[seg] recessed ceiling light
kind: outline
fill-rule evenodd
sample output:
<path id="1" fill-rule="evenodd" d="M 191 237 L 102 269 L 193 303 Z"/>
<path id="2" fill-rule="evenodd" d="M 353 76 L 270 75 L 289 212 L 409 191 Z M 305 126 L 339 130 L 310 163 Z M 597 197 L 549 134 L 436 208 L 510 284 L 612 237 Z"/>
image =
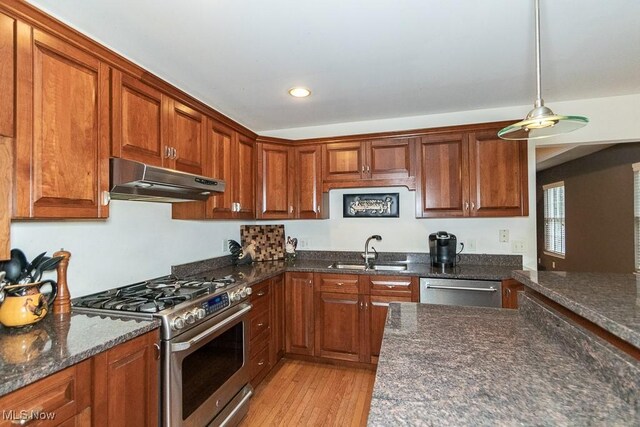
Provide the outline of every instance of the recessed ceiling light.
<path id="1" fill-rule="evenodd" d="M 294 87 L 290 89 L 289 89 L 288 93 L 292 96 L 298 98 L 303 98 L 308 96 L 312 93 L 309 89 L 302 87 Z"/>

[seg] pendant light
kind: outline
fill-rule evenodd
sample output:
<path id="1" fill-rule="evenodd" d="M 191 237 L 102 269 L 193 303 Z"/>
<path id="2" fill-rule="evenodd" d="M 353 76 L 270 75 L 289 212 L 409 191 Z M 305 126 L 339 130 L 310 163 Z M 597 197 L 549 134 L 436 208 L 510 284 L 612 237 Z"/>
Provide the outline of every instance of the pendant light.
<path id="1" fill-rule="evenodd" d="M 538 139 L 545 138 L 574 131 L 584 126 L 588 123 L 588 118 L 581 116 L 572 116 L 556 115 L 552 110 L 545 106 L 541 94 L 540 27 L 540 15 L 539 0 L 535 0 L 535 27 L 537 79 L 537 98 L 535 102 L 534 107 L 527 115 L 525 119 L 502 129 L 498 133 L 499 137 L 507 140 Z"/>

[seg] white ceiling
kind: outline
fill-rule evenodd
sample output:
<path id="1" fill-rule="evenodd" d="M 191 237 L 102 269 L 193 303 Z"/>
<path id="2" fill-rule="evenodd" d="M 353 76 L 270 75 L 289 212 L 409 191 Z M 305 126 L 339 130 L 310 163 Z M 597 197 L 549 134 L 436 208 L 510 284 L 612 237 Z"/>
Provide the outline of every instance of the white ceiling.
<path id="1" fill-rule="evenodd" d="M 150 0 L 29 0 L 29 1 L 255 131 L 260 131 L 326 124 L 530 104 L 535 99 L 533 43 L 533 0 L 273 0 L 269 1 L 219 0 L 164 1 Z M 552 109 L 554 101 L 640 93 L 640 0 L 542 0 L 543 97 Z M 308 86 L 314 93 L 307 99 L 292 99 L 286 91 L 294 85 Z M 557 113 L 580 114 L 579 110 Z"/>

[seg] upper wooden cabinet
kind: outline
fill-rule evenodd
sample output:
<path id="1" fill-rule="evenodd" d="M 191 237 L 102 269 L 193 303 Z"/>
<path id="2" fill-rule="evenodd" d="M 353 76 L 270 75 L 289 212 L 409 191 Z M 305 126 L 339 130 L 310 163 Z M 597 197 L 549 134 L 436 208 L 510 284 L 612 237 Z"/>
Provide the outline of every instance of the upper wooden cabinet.
<path id="1" fill-rule="evenodd" d="M 163 110 L 169 110 L 164 96 L 161 92 L 117 70 L 112 70 L 112 156 L 125 158 L 156 166 L 167 166 L 165 163 L 170 154 L 167 150 L 168 145 L 165 141 L 166 135 L 166 121 L 167 114 L 163 114 Z"/>
<path id="2" fill-rule="evenodd" d="M 13 152 L 15 129 L 15 63 L 16 41 L 16 20 L 0 13 L 0 95 L 0 142 L 0 260 L 8 259 L 10 255 L 10 223 L 12 210 L 11 206 L 12 200 Z"/>
<path id="3" fill-rule="evenodd" d="M 469 192 L 471 216 L 488 217 L 517 216 L 528 216 L 528 206 L 527 141 L 508 141 L 500 139 L 497 135 L 497 130 L 469 132 Z"/>
<path id="4" fill-rule="evenodd" d="M 470 216 L 483 217 L 528 216 L 528 196 L 527 151 L 526 141 L 506 141 L 498 138 L 495 129 L 472 132 L 449 132 L 424 136 L 415 150 L 419 165 L 419 175 L 416 199 L 416 217 L 465 217 Z"/>
<path id="5" fill-rule="evenodd" d="M 401 185 L 406 186 L 410 189 L 415 189 L 415 165 L 412 154 L 416 138 L 400 137 L 367 141 L 329 143 L 323 145 L 323 190 L 327 191 L 332 188 L 341 188 L 375 186 L 386 186 Z"/>
<path id="6" fill-rule="evenodd" d="M 174 203 L 172 210 L 172 218 L 177 219 L 255 219 L 255 153 L 256 149 L 254 141 L 211 119 L 207 119 L 203 136 L 202 159 L 202 175 L 224 180 L 227 186 L 223 193 L 215 193 L 205 202 Z"/>
<path id="7" fill-rule="evenodd" d="M 264 143 L 258 143 L 257 203 L 257 217 L 261 219 L 318 219 L 328 217 L 328 194 L 321 191 L 321 148 L 317 145 L 310 145 L 295 147 L 287 145 Z"/>
<path id="8" fill-rule="evenodd" d="M 17 25 L 17 83 L 16 158 L 16 190 L 14 212 L 15 218 L 102 218 L 108 216 L 108 208 L 101 204 L 101 195 L 108 190 L 109 156 L 109 67 L 94 57 L 57 38 L 20 22 Z"/>
<path id="9" fill-rule="evenodd" d="M 166 99 L 167 105 L 166 130 L 168 146 L 173 150 L 168 158 L 167 166 L 174 169 L 199 175 L 205 175 L 204 170 L 203 163 L 205 159 L 204 154 L 204 148 L 207 130 L 206 117 L 202 114 L 191 108 L 179 102 L 172 99 Z"/>

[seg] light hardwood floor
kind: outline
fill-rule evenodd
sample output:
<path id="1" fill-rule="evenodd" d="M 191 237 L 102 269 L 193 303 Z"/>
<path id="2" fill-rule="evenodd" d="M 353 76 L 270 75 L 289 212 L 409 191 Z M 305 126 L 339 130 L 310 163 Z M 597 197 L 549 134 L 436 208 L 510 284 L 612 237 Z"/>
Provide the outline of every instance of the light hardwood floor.
<path id="1" fill-rule="evenodd" d="M 269 374 L 257 388 L 254 396 L 251 401 L 249 412 L 241 424 L 240 427 L 261 426 L 365 426 L 367 420 L 375 375 L 374 370 L 328 365 L 295 360 L 283 359 Z"/>

